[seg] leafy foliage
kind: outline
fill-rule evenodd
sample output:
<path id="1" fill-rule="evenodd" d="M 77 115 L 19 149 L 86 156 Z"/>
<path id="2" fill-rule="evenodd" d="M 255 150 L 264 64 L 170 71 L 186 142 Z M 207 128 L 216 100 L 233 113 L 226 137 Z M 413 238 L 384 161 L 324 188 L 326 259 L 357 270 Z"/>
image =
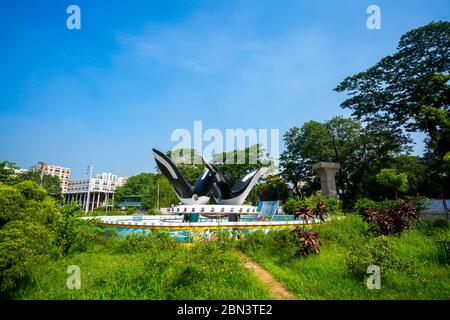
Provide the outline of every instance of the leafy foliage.
<path id="1" fill-rule="evenodd" d="M 319 255 L 320 253 L 320 241 L 318 237 L 319 232 L 308 230 L 308 231 L 298 227 L 296 227 L 292 232 L 294 235 L 298 244 L 297 255 L 302 256 L 306 256 L 312 253 Z"/>
<path id="2" fill-rule="evenodd" d="M 50 233 L 48 229 L 41 225 L 28 221 L 10 221 L 0 231 L 0 292 L 5 292 L 16 287 L 18 283 L 28 275 L 31 267 L 40 264 L 49 252 L 50 248 Z"/>
<path id="3" fill-rule="evenodd" d="M 53 195 L 60 195 L 62 190 L 61 191 L 60 179 L 56 176 L 49 175 L 45 173 L 42 177 L 42 187 L 46 189 L 48 194 Z M 27 171 L 16 176 L 14 182 L 15 183 L 23 182 L 28 181 L 33 181 L 39 185 L 41 182 L 41 173 L 38 171 Z"/>
<path id="4" fill-rule="evenodd" d="M 159 184 L 159 203 L 160 207 L 166 207 L 179 202 L 178 198 L 173 187 L 167 179 L 161 174 L 145 173 L 141 173 L 137 175 L 130 177 L 125 185 L 117 188 L 115 194 L 116 200 L 119 202 L 127 196 L 136 195 L 141 195 L 142 207 L 150 211 L 155 209 L 157 206 L 158 186 Z"/>
<path id="5" fill-rule="evenodd" d="M 278 175 L 268 175 L 257 187 L 257 192 L 258 190 L 260 200 L 265 201 L 271 201 L 276 200 L 285 201 L 289 198 L 290 194 L 290 189 L 286 181 Z"/>
<path id="6" fill-rule="evenodd" d="M 270 166 L 272 162 L 262 145 L 256 144 L 241 150 L 235 150 L 228 152 L 219 153 L 215 155 L 213 161 L 230 185 L 233 185 L 236 181 L 250 172 L 259 168 L 262 166 Z"/>
<path id="7" fill-rule="evenodd" d="M 58 213 L 56 204 L 53 198 L 47 196 L 47 191 L 32 181 L 25 181 L 14 185 L 0 185 L 0 286 L 0 290 L 4 296 L 30 274 L 30 268 L 40 263 L 48 257 L 51 250 L 51 239 L 52 235 L 50 227 L 53 222 L 58 219 Z"/>
<path id="8" fill-rule="evenodd" d="M 450 150 L 450 82 L 450 57 L 448 53 L 450 49 L 450 22 L 446 21 L 430 22 L 424 26 L 410 31 L 402 35 L 396 52 L 391 55 L 385 57 L 367 70 L 346 78 L 334 89 L 339 92 L 346 92 L 351 96 L 341 104 L 342 107 L 352 109 L 354 116 L 368 123 L 379 122 L 393 128 L 404 129 L 411 132 L 418 131 L 424 132 L 429 136 L 426 140 L 428 152 L 426 158 L 429 167 L 427 171 L 433 176 L 432 182 L 437 181 L 439 185 L 434 185 L 433 189 L 440 188 L 445 191 L 445 186 L 449 184 L 449 176 L 444 176 L 443 156 Z"/>
<path id="9" fill-rule="evenodd" d="M 405 201 L 401 200 L 398 205 L 392 206 L 381 211 L 371 208 L 365 209 L 363 213 L 363 217 L 365 221 L 375 224 L 379 229 L 380 233 L 385 235 L 390 234 L 396 234 L 402 232 L 410 227 L 410 220 L 419 220 L 419 214 L 415 207 L 411 204 Z"/>
<path id="10" fill-rule="evenodd" d="M 285 134 L 284 139 L 287 148 L 280 157 L 280 163 L 283 168 L 282 176 L 293 185 L 298 195 L 304 193 L 311 194 L 320 187 L 318 176 L 313 174 L 311 167 L 314 162 L 324 161 L 339 162 L 341 167 L 336 178 L 337 187 L 340 192 L 340 197 L 344 202 L 344 206 L 349 207 L 359 196 L 376 192 L 370 188 L 377 172 L 392 162 L 395 155 L 408 150 L 410 139 L 400 131 L 394 128 L 375 122 L 363 127 L 360 122 L 348 118 L 336 117 L 324 123 L 313 121 L 306 122 L 301 128 L 293 127 Z"/>
<path id="11" fill-rule="evenodd" d="M 382 273 L 384 273 L 388 270 L 409 270 L 410 272 L 414 272 L 413 266 L 409 265 L 398 256 L 395 253 L 389 242 L 389 238 L 382 236 L 366 242 L 360 246 L 354 246 L 353 248 L 346 256 L 345 262 L 349 273 L 357 279 L 363 279 L 367 275 L 366 272 L 368 266 L 372 265 L 376 265 L 380 267 Z"/>
<path id="12" fill-rule="evenodd" d="M 79 217 L 84 213 L 78 202 L 73 201 L 61 207 L 61 217 L 51 226 L 54 234 L 53 238 L 53 242 L 55 246 L 56 253 L 61 257 L 67 256 L 73 250 L 82 251 L 86 249 L 89 242 L 96 238 L 99 234 L 100 229 L 95 226 L 94 222 L 83 220 Z"/>
<path id="13" fill-rule="evenodd" d="M 7 184 L 8 184 L 13 182 L 15 178 L 15 174 L 14 169 L 19 169 L 17 166 L 15 162 L 5 161 L 0 161 L 0 183 Z"/>
<path id="14" fill-rule="evenodd" d="M 403 173 L 398 173 L 396 169 L 382 169 L 376 176 L 377 183 L 384 187 L 387 191 L 385 193 L 391 197 L 396 196 L 400 193 L 404 193 L 409 189 L 408 182 L 408 178 L 407 174 Z"/>

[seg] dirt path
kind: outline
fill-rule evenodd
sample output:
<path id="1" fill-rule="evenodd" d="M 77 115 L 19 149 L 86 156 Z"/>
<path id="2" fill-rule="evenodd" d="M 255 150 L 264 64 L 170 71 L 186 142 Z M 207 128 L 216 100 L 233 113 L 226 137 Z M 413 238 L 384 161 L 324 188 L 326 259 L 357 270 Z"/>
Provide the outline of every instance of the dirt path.
<path id="1" fill-rule="evenodd" d="M 248 257 L 241 253 L 238 254 L 245 267 L 251 269 L 260 280 L 268 286 L 270 295 L 275 299 L 284 300 L 296 300 L 297 298 L 282 284 L 277 280 L 267 271 L 255 262 L 250 261 Z"/>

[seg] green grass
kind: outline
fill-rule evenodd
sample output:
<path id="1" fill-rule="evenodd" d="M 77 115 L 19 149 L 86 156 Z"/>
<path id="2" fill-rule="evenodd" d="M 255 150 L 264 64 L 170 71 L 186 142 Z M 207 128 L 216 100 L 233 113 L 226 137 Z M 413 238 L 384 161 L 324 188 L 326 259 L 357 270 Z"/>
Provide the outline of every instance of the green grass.
<path id="1" fill-rule="evenodd" d="M 449 229 L 428 234 L 417 226 L 401 235 L 388 237 L 389 247 L 389 256 L 393 256 L 402 267 L 382 268 L 381 283 L 381 289 L 375 290 L 367 289 L 365 275 L 357 278 L 349 272 L 347 261 L 352 258 L 352 253 L 364 250 L 364 245 L 376 242 L 375 237 L 369 231 L 367 225 L 357 216 L 350 216 L 343 219 L 329 223 L 320 225 L 321 254 L 305 257 L 296 257 L 293 250 L 283 250 L 281 246 L 287 247 L 286 242 L 276 243 L 276 235 L 271 236 L 275 238 L 255 247 L 248 243 L 241 244 L 241 248 L 251 257 L 263 266 L 290 290 L 300 298 L 307 299 L 447 299 L 450 295 L 450 271 L 448 267 L 439 264 L 436 258 L 436 250 L 435 239 L 449 239 Z M 258 242 L 259 240 L 249 237 L 246 242 Z"/>
<path id="2" fill-rule="evenodd" d="M 214 244 L 210 245 L 201 244 L 192 248 L 179 247 L 169 248 L 162 245 L 159 250 L 155 242 L 155 246 L 134 250 L 124 250 L 133 252 L 124 252 L 122 245 L 113 249 L 98 245 L 83 253 L 77 253 L 68 258 L 60 260 L 54 260 L 47 264 L 34 269 L 28 280 L 12 295 L 12 299 L 177 299 L 270 299 L 267 287 L 257 280 L 249 269 L 242 266 L 234 252 L 230 250 L 220 250 Z M 66 272 L 68 265 L 78 265 L 81 270 L 81 290 L 67 290 L 66 281 L 68 276 Z"/>
<path id="3" fill-rule="evenodd" d="M 241 251 L 265 268 L 299 298 L 304 299 L 448 299 L 450 292 L 450 267 L 441 264 L 437 255 L 435 240 L 450 239 L 449 227 L 437 227 L 425 222 L 416 223 L 411 229 L 398 236 L 376 238 L 366 223 L 357 215 L 351 215 L 318 226 L 321 242 L 321 255 L 296 256 L 296 245 L 289 230 L 272 232 L 268 234 L 254 233 L 239 241 L 228 241 L 223 238 L 219 241 L 195 244 L 191 247 L 177 245 L 168 235 L 155 233 L 147 237 L 133 237 L 126 239 L 118 239 L 102 237 L 83 249 L 76 250 L 64 259 L 54 258 L 32 269 L 28 278 L 9 297 L 15 299 L 270 299 L 269 288 L 239 261 L 237 250 Z M 371 264 L 372 259 L 377 259 L 382 266 L 381 290 L 368 290 L 365 281 L 367 265 Z M 81 290 L 71 290 L 66 287 L 68 265 L 78 265 L 81 270 Z"/>

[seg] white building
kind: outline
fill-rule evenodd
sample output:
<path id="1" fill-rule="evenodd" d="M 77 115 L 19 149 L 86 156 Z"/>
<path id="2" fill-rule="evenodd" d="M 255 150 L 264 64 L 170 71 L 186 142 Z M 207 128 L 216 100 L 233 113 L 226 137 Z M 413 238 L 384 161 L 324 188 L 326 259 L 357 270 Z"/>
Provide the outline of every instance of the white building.
<path id="1" fill-rule="evenodd" d="M 114 194 L 116 187 L 120 186 L 120 182 L 123 182 L 124 177 L 119 177 L 111 173 L 104 173 L 100 174 L 96 174 L 95 178 L 72 180 L 69 181 L 67 190 L 63 192 L 66 196 L 66 203 L 68 203 L 72 200 L 78 201 L 85 211 L 91 211 L 95 208 L 105 205 L 109 202 L 114 200 Z"/>
<path id="2" fill-rule="evenodd" d="M 43 174 L 59 177 L 61 189 L 63 193 L 67 191 L 68 187 L 71 169 L 69 168 L 56 165 L 50 165 L 44 162 L 38 162 L 38 164 L 37 165 L 30 168 L 31 171 L 37 171 Z"/>
<path id="3" fill-rule="evenodd" d="M 30 170 L 29 169 L 21 168 L 17 169 L 14 169 L 14 175 L 18 175 L 26 173 Z"/>

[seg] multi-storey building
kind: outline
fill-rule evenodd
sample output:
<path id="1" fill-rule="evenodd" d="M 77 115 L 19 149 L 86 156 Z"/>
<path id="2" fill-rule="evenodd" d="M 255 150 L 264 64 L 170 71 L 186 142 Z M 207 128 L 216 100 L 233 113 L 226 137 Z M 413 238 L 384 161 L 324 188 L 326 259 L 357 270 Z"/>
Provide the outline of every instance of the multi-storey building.
<path id="1" fill-rule="evenodd" d="M 37 162 L 39 163 L 35 166 L 31 167 L 30 170 L 35 171 L 41 172 L 41 174 L 43 174 L 55 176 L 59 178 L 60 182 L 61 189 L 63 193 L 67 191 L 68 187 L 71 169 L 70 168 L 54 165 L 50 165 L 44 162 Z"/>
<path id="2" fill-rule="evenodd" d="M 111 173 L 103 173 L 101 174 L 97 174 L 94 178 L 86 179 L 70 180 L 67 189 L 64 193 L 66 196 L 66 203 L 68 203 L 72 200 L 78 201 L 86 211 L 91 211 L 95 208 L 105 205 L 114 200 L 114 194 L 116 187 L 121 186 L 119 181 L 123 182 L 124 177 L 119 177 Z"/>

